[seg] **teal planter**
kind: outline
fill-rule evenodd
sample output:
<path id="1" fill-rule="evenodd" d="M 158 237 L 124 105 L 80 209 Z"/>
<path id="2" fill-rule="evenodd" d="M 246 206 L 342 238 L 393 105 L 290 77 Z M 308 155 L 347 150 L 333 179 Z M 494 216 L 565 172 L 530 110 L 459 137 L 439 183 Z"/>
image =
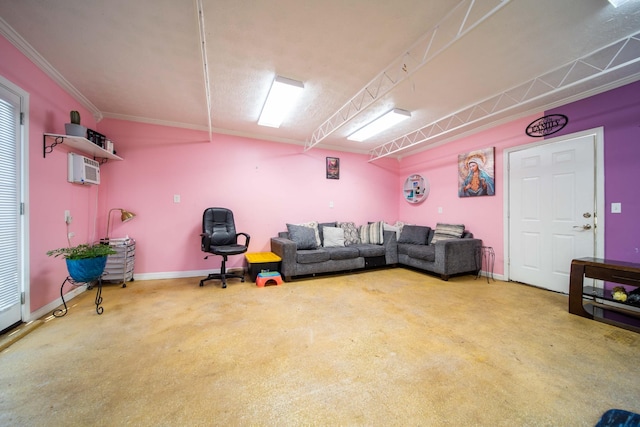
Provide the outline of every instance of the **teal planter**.
<path id="1" fill-rule="evenodd" d="M 102 257 L 79 259 L 66 259 L 67 268 L 70 276 L 76 282 L 90 282 L 99 278 L 102 274 L 106 266 L 107 256 Z"/>

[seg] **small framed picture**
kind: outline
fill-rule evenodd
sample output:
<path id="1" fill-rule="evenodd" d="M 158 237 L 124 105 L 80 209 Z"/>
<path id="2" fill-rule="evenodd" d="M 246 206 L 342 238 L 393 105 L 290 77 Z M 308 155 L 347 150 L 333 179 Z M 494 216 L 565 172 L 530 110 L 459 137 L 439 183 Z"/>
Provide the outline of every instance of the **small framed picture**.
<path id="1" fill-rule="evenodd" d="M 336 157 L 326 157 L 326 179 L 339 179 L 340 171 L 340 159 Z"/>

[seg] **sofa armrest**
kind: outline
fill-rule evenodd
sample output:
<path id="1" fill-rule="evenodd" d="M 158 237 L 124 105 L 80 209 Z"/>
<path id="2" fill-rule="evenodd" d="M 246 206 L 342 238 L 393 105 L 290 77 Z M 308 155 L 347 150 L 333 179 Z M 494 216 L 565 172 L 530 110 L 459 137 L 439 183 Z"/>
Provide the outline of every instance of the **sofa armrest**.
<path id="1" fill-rule="evenodd" d="M 482 240 L 473 238 L 465 238 L 463 239 L 453 239 L 440 241 L 435 243 L 435 264 L 437 272 L 444 276 L 448 277 L 449 275 L 480 270 L 480 265 L 478 257 L 480 253 L 480 248 L 482 245 Z"/>
<path id="2" fill-rule="evenodd" d="M 281 264 L 281 274 L 288 280 L 295 275 L 296 267 L 296 261 L 297 247 L 296 243 L 291 240 L 281 237 L 271 237 L 271 251 L 282 259 Z"/>

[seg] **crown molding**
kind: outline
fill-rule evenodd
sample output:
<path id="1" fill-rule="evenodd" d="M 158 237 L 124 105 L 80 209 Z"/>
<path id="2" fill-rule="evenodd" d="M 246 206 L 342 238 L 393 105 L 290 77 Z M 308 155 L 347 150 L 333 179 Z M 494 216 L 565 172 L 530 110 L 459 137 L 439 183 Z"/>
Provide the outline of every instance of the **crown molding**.
<path id="1" fill-rule="evenodd" d="M 102 112 L 68 81 L 32 46 L 5 21 L 0 16 L 0 34 L 2 35 L 39 68 L 64 90 L 83 106 L 89 110 L 98 123 L 103 117 Z"/>

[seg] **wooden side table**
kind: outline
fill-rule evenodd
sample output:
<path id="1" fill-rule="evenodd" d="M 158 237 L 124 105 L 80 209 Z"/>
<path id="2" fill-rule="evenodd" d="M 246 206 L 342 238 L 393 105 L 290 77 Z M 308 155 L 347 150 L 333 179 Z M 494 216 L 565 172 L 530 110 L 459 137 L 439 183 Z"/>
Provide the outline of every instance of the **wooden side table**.
<path id="1" fill-rule="evenodd" d="M 594 315 L 585 309 L 585 298 L 587 305 L 609 311 L 619 313 L 632 318 L 640 319 L 640 307 L 622 304 L 614 300 L 608 291 L 589 289 L 584 288 L 584 278 L 586 277 L 611 282 L 629 285 L 636 287 L 640 286 L 640 264 L 628 262 L 595 258 L 581 258 L 572 260 L 570 275 L 569 302 L 568 312 L 588 319 L 595 319 Z M 640 333 L 640 328 L 620 322 L 612 321 L 608 319 L 596 318 L 598 320 Z"/>

